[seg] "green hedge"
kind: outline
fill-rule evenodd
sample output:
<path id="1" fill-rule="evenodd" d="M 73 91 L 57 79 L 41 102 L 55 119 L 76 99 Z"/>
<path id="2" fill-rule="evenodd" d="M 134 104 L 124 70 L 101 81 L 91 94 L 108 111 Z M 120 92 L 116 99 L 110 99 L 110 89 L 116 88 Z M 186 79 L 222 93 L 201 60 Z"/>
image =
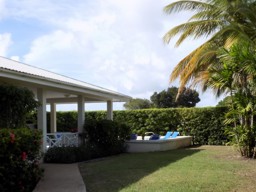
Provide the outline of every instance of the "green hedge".
<path id="1" fill-rule="evenodd" d="M 41 132 L 36 130 L 32 130 L 25 128 L 19 129 L 0 129 L 0 162 L 0 191 L 32 191 L 42 175 L 42 171 L 39 167 L 40 152 L 41 142 Z"/>
<path id="2" fill-rule="evenodd" d="M 169 130 L 174 131 L 178 130 L 182 135 L 189 135 L 193 136 L 193 144 L 202 144 L 221 145 L 226 143 L 227 139 L 224 133 L 224 129 L 225 127 L 223 123 L 224 119 L 224 115 L 227 109 L 225 108 L 220 108 L 211 107 L 207 108 L 185 108 L 163 109 L 149 109 L 141 110 L 119 111 L 114 111 L 114 118 L 116 121 L 128 123 L 126 124 L 131 127 L 133 133 L 142 134 L 146 132 L 151 131 L 155 133 L 163 135 Z"/>
<path id="3" fill-rule="evenodd" d="M 84 126 L 84 133 L 81 135 L 86 143 L 85 143 L 79 147 L 56 147 L 48 149 L 44 157 L 44 161 L 47 163 L 71 163 L 88 160 L 96 158 L 108 156 L 118 154 L 124 152 L 125 148 L 125 140 L 129 137 L 131 133 L 129 127 L 123 124 L 109 120 L 99 120 L 87 119 L 87 120 Z"/>
<path id="4" fill-rule="evenodd" d="M 142 134 L 146 132 L 151 131 L 163 135 L 169 130 L 178 131 L 183 135 L 189 135 L 193 136 L 193 144 L 204 144 L 221 145 L 226 143 L 227 139 L 224 133 L 224 115 L 227 109 L 223 107 L 209 107 L 207 108 L 184 108 L 154 109 L 136 110 L 114 111 L 114 121 L 115 121 L 127 124 L 131 129 L 133 133 Z M 77 112 L 57 112 L 57 123 L 58 131 L 68 131 L 72 129 L 77 126 Z M 88 120 L 94 119 L 98 120 L 105 119 L 106 115 L 107 115 L 106 111 L 94 111 L 90 112 L 85 112 L 85 119 Z"/>

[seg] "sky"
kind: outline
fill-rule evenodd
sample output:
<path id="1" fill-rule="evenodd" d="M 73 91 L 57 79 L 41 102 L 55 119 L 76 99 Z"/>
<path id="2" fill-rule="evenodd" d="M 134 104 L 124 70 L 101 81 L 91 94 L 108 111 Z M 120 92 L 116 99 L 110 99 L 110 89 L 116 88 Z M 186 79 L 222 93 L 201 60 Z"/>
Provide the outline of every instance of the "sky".
<path id="1" fill-rule="evenodd" d="M 128 95 L 135 98 L 149 99 L 154 92 L 159 92 L 172 86 L 179 86 L 178 81 L 170 84 L 169 77 L 172 70 L 180 60 L 205 41 L 205 39 L 194 40 L 190 38 L 177 48 L 175 44 L 175 39 L 168 44 L 163 43 L 163 36 L 171 28 L 188 20 L 190 13 L 183 13 L 168 15 L 163 12 L 163 8 L 174 0 L 75 0 L 5 0 L 0 0 L 0 55 L 9 58 L 83 81 Z M 197 105 L 198 107 L 215 106 L 221 98 L 217 99 L 210 90 L 199 96 L 201 100 Z M 104 109 L 106 105 L 87 104 L 85 109 L 92 110 Z M 74 110 L 76 105 L 59 106 L 58 110 Z M 124 109 L 122 103 L 114 104 L 114 110 Z"/>

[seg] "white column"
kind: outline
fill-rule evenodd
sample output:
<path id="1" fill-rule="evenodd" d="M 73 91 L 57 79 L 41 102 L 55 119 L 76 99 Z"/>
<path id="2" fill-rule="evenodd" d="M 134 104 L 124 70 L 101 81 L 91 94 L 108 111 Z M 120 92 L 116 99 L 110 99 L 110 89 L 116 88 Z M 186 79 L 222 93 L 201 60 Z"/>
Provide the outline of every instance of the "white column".
<path id="1" fill-rule="evenodd" d="M 85 113 L 84 98 L 83 96 L 79 95 L 78 98 L 78 132 L 81 133 L 83 132 L 83 127 L 85 119 L 85 114 L 83 113 Z"/>
<path id="2" fill-rule="evenodd" d="M 113 102 L 111 101 L 107 101 L 107 119 L 109 120 L 113 120 Z"/>
<path id="3" fill-rule="evenodd" d="M 50 119 L 51 123 L 50 125 L 51 127 L 50 126 L 51 132 L 52 133 L 53 133 L 57 132 L 56 119 L 56 105 L 55 103 L 51 103 L 50 106 L 51 111 L 50 112 Z"/>
<path id="4" fill-rule="evenodd" d="M 38 88 L 37 91 L 37 96 L 39 103 L 40 101 L 40 106 L 38 107 L 37 118 L 38 119 L 37 122 L 38 129 L 42 130 L 43 135 L 42 148 L 43 152 L 47 151 L 46 150 L 46 142 L 47 126 L 46 109 L 46 95 L 45 90 L 41 89 L 43 88 Z"/>

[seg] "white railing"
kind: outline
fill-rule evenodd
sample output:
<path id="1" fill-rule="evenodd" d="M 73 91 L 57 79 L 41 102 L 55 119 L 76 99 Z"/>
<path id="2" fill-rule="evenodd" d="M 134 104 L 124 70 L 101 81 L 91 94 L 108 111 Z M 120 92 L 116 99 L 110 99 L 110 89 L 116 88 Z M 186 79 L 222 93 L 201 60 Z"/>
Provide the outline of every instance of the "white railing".
<path id="1" fill-rule="evenodd" d="M 78 144 L 78 133 L 62 132 L 58 132 L 56 133 L 47 133 L 47 139 L 46 137 L 47 143 L 47 148 L 55 147 L 59 147 L 76 146 L 77 148 Z"/>

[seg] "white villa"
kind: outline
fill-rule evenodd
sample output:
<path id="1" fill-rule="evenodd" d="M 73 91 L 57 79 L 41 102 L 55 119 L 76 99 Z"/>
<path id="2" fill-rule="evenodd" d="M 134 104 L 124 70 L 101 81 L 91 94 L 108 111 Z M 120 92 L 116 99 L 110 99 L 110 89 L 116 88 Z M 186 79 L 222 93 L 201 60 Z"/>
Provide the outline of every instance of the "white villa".
<path id="1" fill-rule="evenodd" d="M 43 150 L 45 151 L 49 142 L 47 144 L 47 135 L 53 135 L 57 132 L 56 121 L 56 104 L 77 103 L 78 117 L 77 123 L 78 133 L 74 133 L 76 134 L 71 136 L 77 138 L 79 132 L 82 132 L 84 121 L 85 103 L 101 102 L 105 102 L 107 106 L 107 119 L 113 119 L 113 102 L 125 102 L 131 99 L 129 96 L 116 92 L 97 86 L 80 81 L 36 67 L 2 57 L 0 57 L 0 83 L 7 83 L 12 85 L 26 87 L 32 91 L 33 91 L 36 97 L 41 104 L 38 110 L 37 120 L 38 129 L 41 129 L 43 133 Z M 47 133 L 46 110 L 47 103 L 50 105 L 51 121 L 50 127 L 51 133 Z"/>

